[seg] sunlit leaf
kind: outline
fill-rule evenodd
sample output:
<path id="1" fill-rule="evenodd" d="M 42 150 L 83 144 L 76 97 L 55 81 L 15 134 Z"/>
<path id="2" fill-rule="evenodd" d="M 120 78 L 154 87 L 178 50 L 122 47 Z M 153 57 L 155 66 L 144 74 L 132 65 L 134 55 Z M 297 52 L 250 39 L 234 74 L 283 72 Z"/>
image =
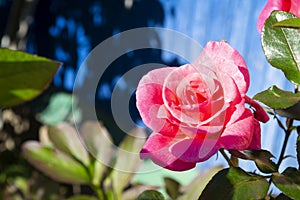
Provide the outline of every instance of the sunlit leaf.
<path id="1" fill-rule="evenodd" d="M 287 79 L 296 84 L 300 84 L 300 71 L 299 73 L 300 65 L 300 47 L 299 49 L 300 41 L 300 37 L 299 30 L 297 29 L 273 27 L 273 25 L 283 20 L 296 18 L 293 14 L 281 11 L 273 11 L 268 19 L 266 20 L 261 37 L 262 37 L 262 44 L 265 55 L 269 63 L 274 67 L 282 70 L 285 75 Z"/>
<path id="2" fill-rule="evenodd" d="M 263 199 L 267 194 L 269 186 L 268 182 L 263 177 L 256 175 L 250 174 L 246 172 L 239 168 L 230 168 L 222 170 L 216 174 L 208 184 L 202 193 L 199 199 L 201 200 L 214 199 L 231 199 L 235 200 L 246 199 Z"/>
<path id="3" fill-rule="evenodd" d="M 24 102 L 32 99 L 40 94 L 49 84 L 52 80 L 54 75 L 58 69 L 61 64 L 57 62 L 41 57 L 40 57 L 19 51 L 17 51 L 6 49 L 0 49 L 0 107 L 4 107 L 13 106 Z"/>
<path id="4" fill-rule="evenodd" d="M 281 174 L 275 173 L 272 176 L 272 181 L 282 192 L 288 196 L 293 199 L 300 199 L 300 171 L 297 170 L 297 169 L 289 167 Z"/>
<path id="5" fill-rule="evenodd" d="M 214 167 L 213 167 L 202 173 L 201 173 L 196 177 L 187 185 L 183 187 L 182 192 L 185 195 L 183 195 L 178 198 L 179 200 L 194 199 L 198 199 L 198 198 L 206 186 L 215 174 L 223 168 L 224 167 L 218 166 Z"/>
<path id="6" fill-rule="evenodd" d="M 159 192 L 154 190 L 149 190 L 145 191 L 141 194 L 138 196 L 137 200 L 155 200 L 153 199 L 158 200 L 165 200 L 164 196 Z"/>
<path id="7" fill-rule="evenodd" d="M 86 122 L 82 125 L 80 133 L 83 140 L 87 149 L 90 153 L 90 154 L 96 158 L 94 165 L 93 180 L 94 184 L 98 184 L 99 182 L 103 177 L 104 173 L 112 158 L 113 150 L 113 143 L 111 137 L 106 129 L 103 125 L 96 121 L 89 121 L 87 122 Z"/>
<path id="8" fill-rule="evenodd" d="M 22 145 L 22 150 L 25 157 L 28 162 L 48 176 L 57 181 L 65 183 L 74 184 L 85 184 L 89 183 L 89 176 L 86 170 L 83 165 L 73 159 L 64 153 L 54 149 L 47 146 L 43 146 L 35 141 L 29 141 Z"/>
<path id="9" fill-rule="evenodd" d="M 274 24 L 273 27 L 279 27 L 294 28 L 300 28 L 300 18 L 293 18 L 289 19 L 283 20 Z"/>
<path id="10" fill-rule="evenodd" d="M 120 195 L 120 194 L 124 188 L 128 185 L 131 179 L 141 163 L 141 160 L 139 154 L 140 151 L 145 142 L 146 138 L 146 134 L 143 129 L 136 128 L 127 135 L 121 143 L 118 150 L 115 164 L 111 175 L 112 179 L 113 187 L 116 193 Z"/>
<path id="11" fill-rule="evenodd" d="M 86 166 L 88 166 L 90 162 L 88 153 L 82 143 L 76 129 L 69 124 L 64 122 L 61 123 L 55 126 L 51 126 L 48 128 L 49 132 L 48 134 L 51 141 L 54 145 L 55 147 L 64 152 L 72 156 L 81 162 Z"/>
<path id="12" fill-rule="evenodd" d="M 300 93 L 293 93 L 289 91 L 285 91 L 280 89 L 276 86 L 272 86 L 266 90 L 257 94 L 253 97 L 254 99 L 259 101 L 270 107 L 274 109 L 283 109 L 288 108 L 300 102 Z"/>

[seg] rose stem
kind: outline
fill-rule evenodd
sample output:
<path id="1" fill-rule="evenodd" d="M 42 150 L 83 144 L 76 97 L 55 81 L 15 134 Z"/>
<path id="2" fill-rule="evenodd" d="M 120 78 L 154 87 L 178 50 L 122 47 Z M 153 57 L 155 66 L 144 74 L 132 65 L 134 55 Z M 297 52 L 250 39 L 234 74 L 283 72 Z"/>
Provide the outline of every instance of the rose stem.
<path id="1" fill-rule="evenodd" d="M 224 149 L 221 149 L 219 150 L 227 162 L 230 167 L 234 167 L 234 165 L 230 159 L 225 152 Z"/>

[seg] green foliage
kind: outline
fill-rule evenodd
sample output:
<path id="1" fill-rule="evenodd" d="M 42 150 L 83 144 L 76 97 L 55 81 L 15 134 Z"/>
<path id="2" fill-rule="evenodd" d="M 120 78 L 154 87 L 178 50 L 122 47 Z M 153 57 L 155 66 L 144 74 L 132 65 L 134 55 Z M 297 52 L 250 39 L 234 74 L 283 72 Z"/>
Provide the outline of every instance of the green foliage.
<path id="1" fill-rule="evenodd" d="M 42 93 L 52 80 L 53 77 L 61 63 L 56 62 L 42 57 L 40 57 L 19 51 L 17 51 L 6 49 L 0 49 L 0 107 L 8 107 L 23 103 L 32 99 Z"/>
<path id="2" fill-rule="evenodd" d="M 274 109 L 283 109 L 288 108 L 300 102 L 300 93 L 294 93 L 287 91 L 282 90 L 280 89 L 276 86 L 272 86 L 266 90 L 259 93 L 254 96 L 254 100 L 255 99 Z"/>
<path id="3" fill-rule="evenodd" d="M 160 188 L 156 186 L 142 185 L 144 184 L 136 184 L 138 185 L 134 185 L 128 189 L 124 191 L 122 195 L 122 199 L 126 200 L 130 200 L 137 199 L 138 195 L 142 193 L 147 190 L 156 190 Z M 114 197 L 110 198 L 113 199 L 114 199 Z"/>
<path id="4" fill-rule="evenodd" d="M 296 29 L 276 27 L 273 27 L 273 25 L 283 20 L 297 18 L 293 14 L 281 11 L 273 11 L 269 18 L 266 20 L 261 37 L 263 49 L 266 57 L 269 63 L 274 67 L 282 70 L 285 75 L 287 79 L 296 84 L 300 84 L 300 71 L 299 73 L 300 65 L 300 56 L 299 52 L 300 36 L 299 31 Z"/>
<path id="5" fill-rule="evenodd" d="M 300 110 L 300 102 L 288 108 L 284 109 L 275 109 L 275 113 L 281 116 L 292 119 L 300 120 L 300 114 L 299 116 Z"/>
<path id="6" fill-rule="evenodd" d="M 220 166 L 215 166 L 217 167 L 213 167 L 202 173 L 201 173 L 194 178 L 189 184 L 183 187 L 181 193 L 183 193 L 183 195 L 178 198 L 179 200 L 194 199 L 198 199 L 198 198 L 206 186 L 216 173 L 220 171 L 223 168 Z"/>
<path id="7" fill-rule="evenodd" d="M 241 151 L 233 150 L 229 150 L 230 153 L 236 157 L 241 158 L 247 160 L 253 160 L 260 171 L 264 173 L 271 173 L 279 171 L 277 165 L 270 159 L 274 157 L 269 151 L 265 150 L 245 150 Z"/>
<path id="8" fill-rule="evenodd" d="M 121 143 L 119 147 L 117 152 L 115 165 L 113 167 L 114 170 L 111 172 L 111 176 L 112 186 L 118 197 L 120 197 L 123 190 L 129 183 L 134 174 L 132 172 L 138 171 L 137 170 L 141 163 L 141 160 L 139 156 L 139 153 L 146 140 L 146 136 L 145 132 L 141 129 L 137 128 L 130 132 L 124 139 Z"/>
<path id="9" fill-rule="evenodd" d="M 24 144 L 22 148 L 23 148 L 23 152 L 26 159 L 34 166 L 53 179 L 57 181 L 65 183 L 78 184 L 85 184 L 89 183 L 89 176 L 87 172 L 84 167 L 78 162 L 66 154 L 51 147 L 42 145 L 35 141 L 29 141 Z"/>
<path id="10" fill-rule="evenodd" d="M 85 143 L 86 148 L 88 149 L 90 154 L 95 158 L 94 162 L 93 169 L 91 169 L 93 172 L 93 179 L 92 181 L 94 185 L 99 185 L 101 180 L 102 180 L 104 175 L 107 170 L 107 165 L 111 162 L 113 153 L 113 142 L 110 135 L 103 125 L 101 123 L 90 121 L 88 121 L 83 124 L 80 130 L 81 136 Z"/>
<path id="11" fill-rule="evenodd" d="M 79 133 L 70 125 L 66 123 L 59 123 L 58 125 L 48 127 L 48 134 L 40 136 L 42 142 L 33 141 L 29 141 L 23 144 L 23 152 L 27 160 L 35 167 L 51 178 L 59 182 L 74 184 L 81 184 L 90 185 L 100 199 L 122 199 L 131 198 L 136 199 L 139 194 L 145 190 L 152 189 L 156 187 L 144 186 L 132 186 L 128 188 L 130 184 L 134 174 L 141 162 L 139 158 L 139 152 L 143 145 L 146 137 L 145 132 L 141 129 L 135 129 L 126 136 L 120 145 L 117 151 L 114 151 L 111 137 L 107 131 L 100 123 L 90 121 L 83 124 Z M 87 197 L 78 197 L 76 196 L 72 198 L 89 198 Z M 127 190 L 131 191 L 130 196 Z"/>
<path id="12" fill-rule="evenodd" d="M 292 19 L 288 19 L 281 21 L 280 21 L 274 24 L 273 27 L 278 27 L 293 28 L 300 28 L 300 18 L 290 18 Z"/>
<path id="13" fill-rule="evenodd" d="M 74 158 L 78 161 L 83 163 L 86 167 L 87 166 L 89 165 L 90 161 L 88 153 L 82 144 L 75 128 L 74 128 L 70 125 L 66 123 L 61 123 L 56 126 L 50 126 L 48 129 L 49 133 L 48 134 L 50 140 L 54 145 L 57 149 L 65 153 Z"/>
<path id="14" fill-rule="evenodd" d="M 274 173 L 272 176 L 272 180 L 275 185 L 284 193 L 289 197 L 293 199 L 300 199 L 300 171 L 294 168 L 290 168 L 289 166 L 282 174 Z"/>
<path id="15" fill-rule="evenodd" d="M 73 103 L 74 100 L 76 105 L 76 98 L 70 94 L 61 92 L 59 92 L 54 94 L 50 97 L 49 105 L 48 103 L 47 107 L 40 113 L 38 113 L 37 118 L 39 121 L 46 125 L 55 125 L 59 123 L 59 122 L 68 121 L 68 120 L 76 118 L 76 121 L 79 121 L 81 114 L 80 110 L 72 107 Z"/>
<path id="16" fill-rule="evenodd" d="M 97 200 L 95 197 L 86 195 L 77 195 L 72 197 L 71 197 L 66 200 Z"/>
<path id="17" fill-rule="evenodd" d="M 232 168 L 224 169 L 217 173 L 208 184 L 202 193 L 199 199 L 201 200 L 212 199 L 231 199 L 235 200 L 244 199 L 264 199 L 267 195 L 269 185 L 265 178 L 257 175 L 250 174 L 246 172 L 239 168 L 230 167 Z"/>
<path id="18" fill-rule="evenodd" d="M 155 200 L 153 199 L 158 200 L 165 200 L 164 196 L 159 192 L 154 190 L 147 190 L 145 191 L 141 194 L 138 196 L 137 200 L 148 200 L 152 199 Z"/>

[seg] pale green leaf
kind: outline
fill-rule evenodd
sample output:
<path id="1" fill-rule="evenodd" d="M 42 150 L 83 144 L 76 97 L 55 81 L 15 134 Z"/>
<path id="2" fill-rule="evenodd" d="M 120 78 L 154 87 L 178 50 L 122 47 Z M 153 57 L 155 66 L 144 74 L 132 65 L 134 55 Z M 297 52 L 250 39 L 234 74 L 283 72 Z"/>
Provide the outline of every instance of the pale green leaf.
<path id="1" fill-rule="evenodd" d="M 82 163 L 86 166 L 88 166 L 90 162 L 89 156 L 87 150 L 86 150 L 76 129 L 69 124 L 64 122 L 62 122 L 55 126 L 51 126 L 48 128 L 49 132 L 49 134 L 48 132 L 49 138 L 56 148 L 72 156 Z"/>
<path id="2" fill-rule="evenodd" d="M 22 151 L 25 157 L 28 162 L 48 176 L 57 181 L 60 182 L 72 184 L 89 184 L 90 180 L 89 176 L 84 166 L 66 154 L 52 148 L 48 146 L 44 146 L 35 141 L 29 141 L 22 145 Z"/>

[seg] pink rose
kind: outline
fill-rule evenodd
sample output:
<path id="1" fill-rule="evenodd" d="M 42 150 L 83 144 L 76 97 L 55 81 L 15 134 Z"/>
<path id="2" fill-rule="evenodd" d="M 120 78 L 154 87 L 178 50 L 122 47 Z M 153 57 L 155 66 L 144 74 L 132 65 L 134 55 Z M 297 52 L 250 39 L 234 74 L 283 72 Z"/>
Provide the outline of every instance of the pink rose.
<path id="1" fill-rule="evenodd" d="M 299 17 L 300 17 L 300 0 L 268 0 L 267 4 L 265 6 L 261 12 L 258 19 L 257 28 L 260 33 L 261 33 L 263 27 L 266 20 L 270 15 L 272 11 L 276 10 L 287 11 L 285 12 L 290 12 Z"/>
<path id="2" fill-rule="evenodd" d="M 151 71 L 141 79 L 136 92 L 137 103 L 137 107 L 145 124 L 153 130 L 141 151 L 141 159 L 150 158 L 157 164 L 165 168 L 177 171 L 187 170 L 195 167 L 196 163 L 207 160 L 221 148 L 238 150 L 253 149 L 260 149 L 260 125 L 256 117 L 260 120 L 266 122 L 268 117 L 261 107 L 251 99 L 245 95 L 249 86 L 249 75 L 247 67 L 241 55 L 234 49 L 225 42 L 209 42 L 206 46 L 201 54 L 194 63 L 184 65 L 180 67 L 167 67 L 158 69 Z M 249 103 L 255 110 L 254 115 L 249 108 L 245 108 L 245 103 Z"/>

